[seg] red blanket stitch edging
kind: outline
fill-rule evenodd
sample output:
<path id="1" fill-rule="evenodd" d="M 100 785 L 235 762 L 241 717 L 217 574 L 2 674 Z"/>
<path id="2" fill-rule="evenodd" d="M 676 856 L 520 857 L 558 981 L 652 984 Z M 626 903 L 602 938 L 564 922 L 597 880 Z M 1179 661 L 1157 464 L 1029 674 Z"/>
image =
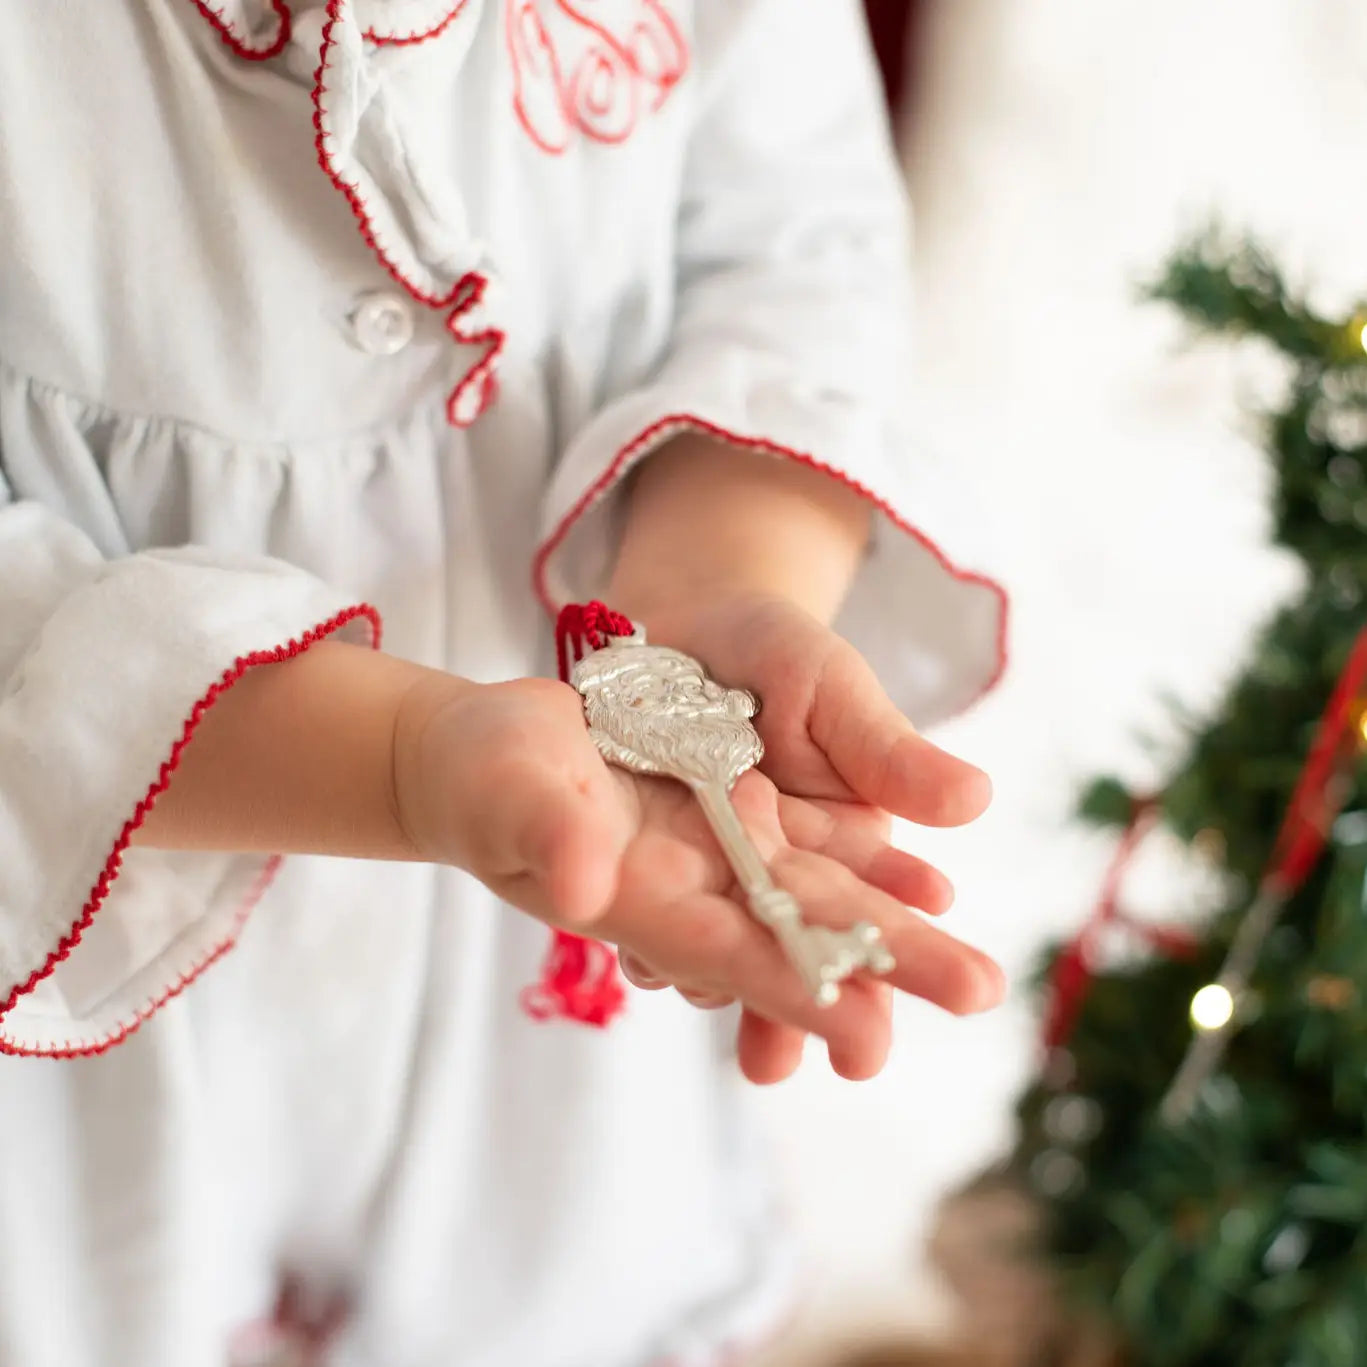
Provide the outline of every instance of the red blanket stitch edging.
<path id="1" fill-rule="evenodd" d="M 412 31 L 406 34 L 396 34 L 391 31 L 383 31 L 372 28 L 365 30 L 363 35 L 365 39 L 378 45 L 393 45 L 397 46 L 416 45 L 437 37 L 451 25 L 465 7 L 466 0 L 458 0 L 448 13 L 425 31 Z"/>
<path id="2" fill-rule="evenodd" d="M 122 828 L 77 920 L 40 967 L 14 989 L 0 1007 L 0 1024 L 21 998 L 54 972 L 58 963 L 68 958 L 108 896 L 134 832 L 140 828 L 173 777 L 184 750 L 210 708 L 252 667 L 291 659 L 360 617 L 370 622 L 372 647 L 378 648 L 382 626 L 378 612 L 366 603 L 349 608 L 285 645 L 240 656 L 193 706 L 181 733 L 131 817 Z M 270 861 L 242 908 L 227 939 L 180 977 L 161 997 L 139 1010 L 132 1021 L 119 1025 L 113 1034 L 95 1043 L 67 1049 L 27 1049 L 0 1038 L 0 1053 L 68 1057 L 100 1053 L 121 1041 L 167 1001 L 183 990 L 191 981 L 231 948 L 248 912 L 264 892 L 280 861 L 276 858 Z"/>
<path id="3" fill-rule="evenodd" d="M 992 674 L 969 705 L 988 693 L 999 683 L 1008 663 L 1009 596 L 1003 586 L 985 575 L 959 567 L 928 535 L 910 524 L 874 492 L 841 471 L 805 453 L 762 438 L 742 436 L 688 413 L 665 415 L 645 429 L 622 448 L 599 477 L 586 490 L 537 550 L 533 565 L 533 588 L 548 613 L 554 615 L 559 606 L 553 602 L 546 580 L 549 560 L 573 527 L 588 510 L 635 461 L 672 432 L 694 431 L 740 448 L 785 457 L 837 479 L 887 517 L 897 529 L 920 544 L 956 580 L 985 588 L 998 599 L 999 609 L 996 642 L 996 664 Z"/>
<path id="4" fill-rule="evenodd" d="M 250 40 L 237 31 L 223 15 L 221 8 L 215 8 L 206 0 L 190 0 L 215 30 L 221 39 L 237 57 L 250 61 L 265 61 L 277 56 L 287 45 L 291 32 L 291 13 L 285 0 L 270 0 L 271 7 L 278 20 L 278 28 L 275 36 L 263 47 L 252 47 Z"/>
<path id="5" fill-rule="evenodd" d="M 496 382 L 496 367 L 506 340 L 504 331 L 493 326 L 471 332 L 462 326 L 462 318 L 481 303 L 488 286 L 487 277 L 478 271 L 466 272 L 447 293 L 439 295 L 423 290 L 404 274 L 379 242 L 362 195 L 355 183 L 346 179 L 334 163 L 329 145 L 331 137 L 324 100 L 334 30 L 341 8 L 341 0 L 328 0 L 320 60 L 313 89 L 315 144 L 319 165 L 350 206 L 363 238 L 386 273 L 414 299 L 430 308 L 452 310 L 446 322 L 447 331 L 459 343 L 485 346 L 485 353 L 469 370 L 447 398 L 447 418 L 454 426 L 467 426 L 475 420 L 492 399 Z M 463 401 L 472 389 L 479 391 L 476 402 L 468 407 Z"/>

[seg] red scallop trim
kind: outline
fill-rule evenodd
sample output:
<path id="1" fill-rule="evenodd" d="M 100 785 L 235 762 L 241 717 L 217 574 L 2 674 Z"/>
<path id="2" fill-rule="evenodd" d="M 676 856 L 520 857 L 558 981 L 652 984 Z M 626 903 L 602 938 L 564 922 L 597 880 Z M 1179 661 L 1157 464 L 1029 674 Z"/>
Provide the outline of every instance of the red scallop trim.
<path id="1" fill-rule="evenodd" d="M 573 526 L 644 450 L 668 432 L 691 430 L 741 448 L 790 459 L 838 480 L 881 512 L 897 529 L 923 546 L 954 579 L 988 589 L 999 601 L 995 671 L 965 707 L 977 702 L 999 683 L 1008 664 L 1008 639 L 1009 597 L 1005 589 L 993 579 L 979 573 L 962 569 L 926 534 L 904 520 L 886 501 L 844 472 L 805 453 L 762 438 L 742 436 L 691 414 L 679 413 L 662 417 L 636 436 L 621 449 L 596 481 L 588 487 L 546 540 L 540 545 L 533 562 L 533 588 L 548 613 L 554 615 L 557 609 L 546 584 L 546 570 L 550 558 Z"/>
<path id="2" fill-rule="evenodd" d="M 462 326 L 462 318 L 480 303 L 488 288 L 488 277 L 474 270 L 461 277 L 447 293 L 439 295 L 423 290 L 405 275 L 379 242 L 358 185 L 346 179 L 333 162 L 328 146 L 330 138 L 323 101 L 326 92 L 324 82 L 335 27 L 342 0 L 328 0 L 319 66 L 316 70 L 312 95 L 316 153 L 321 168 L 348 203 L 360 229 L 361 236 L 387 274 L 415 300 L 433 309 L 452 309 L 446 321 L 447 332 L 460 344 L 485 345 L 484 355 L 472 365 L 447 398 L 447 419 L 453 426 L 464 427 L 476 420 L 497 394 L 496 369 L 506 343 L 505 331 L 492 326 L 471 332 Z M 476 386 L 480 395 L 475 410 L 467 416 L 459 412 L 463 397 Z"/>
<path id="3" fill-rule="evenodd" d="M 291 14 L 286 0 L 270 0 L 271 7 L 279 21 L 279 29 L 274 39 L 264 48 L 254 48 L 233 27 L 223 16 L 221 8 L 214 8 L 205 0 L 190 0 L 195 7 L 216 31 L 221 39 L 237 57 L 250 61 L 265 61 L 278 55 L 288 43 L 291 31 Z"/>
<path id="4" fill-rule="evenodd" d="M 447 416 L 449 424 L 459 427 L 468 426 L 482 414 L 496 398 L 498 389 L 497 369 L 506 341 L 505 331 L 493 326 L 471 331 L 463 325 L 470 312 L 482 302 L 489 285 L 488 277 L 481 273 L 472 271 L 463 276 L 454 289 L 452 300 L 454 307 L 446 322 L 447 331 L 459 344 L 485 346 L 484 354 L 467 372 L 447 398 Z M 479 390 L 479 395 L 470 416 L 462 417 L 460 411 L 462 399 L 472 389 Z"/>
<path id="5" fill-rule="evenodd" d="M 148 789 L 121 830 L 77 920 L 43 964 L 26 981 L 16 986 L 0 1007 L 0 1023 L 21 998 L 54 972 L 58 963 L 69 957 L 107 898 L 134 832 L 140 828 L 169 784 L 184 751 L 207 712 L 251 668 L 296 657 L 356 619 L 363 618 L 370 623 L 372 648 L 379 647 L 382 625 L 378 612 L 366 603 L 345 610 L 285 645 L 240 656 L 193 706 L 180 734 Z M 239 911 L 228 936 L 197 964 L 189 968 L 163 995 L 139 1009 L 129 1021 L 120 1023 L 110 1034 L 91 1044 L 56 1049 L 26 1048 L 0 1038 L 0 1054 L 69 1058 L 99 1054 L 121 1042 L 157 1010 L 174 997 L 232 947 L 253 906 L 264 893 L 281 862 L 279 855 L 272 857 Z"/>
<path id="6" fill-rule="evenodd" d="M 453 8 L 431 28 L 423 32 L 413 31 L 403 35 L 379 32 L 375 29 L 367 29 L 362 33 L 365 39 L 378 45 L 393 45 L 397 46 L 416 45 L 439 36 L 451 25 L 465 7 L 466 0 L 458 0 Z"/>

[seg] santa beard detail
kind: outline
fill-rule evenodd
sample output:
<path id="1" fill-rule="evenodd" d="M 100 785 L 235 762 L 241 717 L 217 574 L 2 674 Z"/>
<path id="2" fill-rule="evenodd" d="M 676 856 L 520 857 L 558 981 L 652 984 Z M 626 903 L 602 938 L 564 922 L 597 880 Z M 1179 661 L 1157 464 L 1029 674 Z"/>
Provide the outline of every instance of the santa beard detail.
<path id="1" fill-rule="evenodd" d="M 606 760 L 639 773 L 667 775 L 695 787 L 718 783 L 728 788 L 763 755 L 763 744 L 749 719 L 757 709 L 756 699 L 742 690 L 726 689 L 706 678 L 695 661 L 681 653 L 659 647 L 623 645 L 592 655 L 575 670 L 575 684 L 585 699 L 585 712 L 591 735 Z"/>

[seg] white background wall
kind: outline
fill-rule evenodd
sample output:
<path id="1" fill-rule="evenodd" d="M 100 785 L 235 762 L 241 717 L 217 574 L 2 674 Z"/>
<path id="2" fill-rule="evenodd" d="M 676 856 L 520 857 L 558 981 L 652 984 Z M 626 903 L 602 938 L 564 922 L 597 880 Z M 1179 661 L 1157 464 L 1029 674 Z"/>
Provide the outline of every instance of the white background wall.
<path id="1" fill-rule="evenodd" d="M 957 932 L 996 951 L 1017 981 L 1031 968 L 1042 939 L 1078 922 L 1096 888 L 1108 845 L 1064 826 L 1078 782 L 1099 769 L 1145 772 L 1141 732 L 1168 734 L 1161 693 L 1205 703 L 1236 664 L 1251 627 L 1295 580 L 1289 567 L 1264 548 L 1263 470 L 1243 408 L 1268 380 L 1268 368 L 1213 348 L 1191 352 L 1168 311 L 1134 304 L 1133 283 L 1161 262 L 1176 239 L 1215 210 L 1230 224 L 1254 227 L 1332 302 L 1367 296 L 1367 7 L 1349 0 L 942 0 L 933 10 L 908 155 L 918 214 L 922 355 L 919 382 L 928 439 L 959 458 L 1005 510 L 1015 619 L 1014 668 L 996 697 L 938 737 L 993 771 L 999 795 L 991 815 L 969 833 L 908 833 L 913 848 L 937 856 L 958 884 Z M 1006 1009 L 965 1023 L 904 1003 L 893 1064 L 877 1082 L 852 1086 L 830 1077 L 816 1049 L 797 1078 L 765 1098 L 816 1277 L 806 1315 L 776 1357 L 790 1367 L 825 1361 L 825 1344 L 874 1325 L 935 1322 L 945 1308 L 917 1252 L 937 1196 L 1000 1151 L 1010 1139 L 1009 1104 L 1031 1063 L 1035 1028 L 1023 992 Z"/>

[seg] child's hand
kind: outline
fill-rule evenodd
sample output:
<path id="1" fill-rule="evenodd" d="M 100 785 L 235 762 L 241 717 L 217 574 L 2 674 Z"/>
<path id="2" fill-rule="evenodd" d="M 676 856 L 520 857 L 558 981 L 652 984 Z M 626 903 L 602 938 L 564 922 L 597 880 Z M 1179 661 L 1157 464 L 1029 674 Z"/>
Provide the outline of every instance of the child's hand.
<path id="1" fill-rule="evenodd" d="M 780 822 L 793 844 L 812 849 L 823 826 L 832 836 L 824 850 L 863 880 L 899 901 L 936 915 L 948 909 L 954 894 L 949 881 L 929 865 L 886 844 L 892 815 L 932 827 L 965 824 L 983 813 L 991 798 L 988 776 L 923 739 L 896 709 L 865 662 L 848 642 L 784 598 L 762 595 L 718 599 L 687 610 L 650 614 L 649 637 L 696 655 L 721 682 L 753 690 L 762 700 L 756 723 L 767 748 L 760 769 L 780 791 Z M 985 957 L 968 950 L 955 963 L 975 963 L 983 976 L 980 995 L 952 980 L 941 983 L 941 992 L 907 980 L 905 955 L 890 941 L 900 967 L 888 981 L 955 1011 L 994 1005 L 1003 991 L 1000 970 Z M 801 1036 L 747 1019 L 742 1029 L 742 1060 L 751 1076 L 788 1074 L 801 1052 Z M 634 960 L 623 957 L 627 975 L 643 987 L 669 985 L 664 967 Z M 902 920 L 927 930 L 923 923 L 900 912 Z M 831 923 L 844 925 L 857 917 L 846 915 Z M 748 1037 L 765 1041 L 747 1049 Z M 957 950 L 965 948 L 935 932 Z"/>
<path id="2" fill-rule="evenodd" d="M 806 798 L 856 802 L 928 826 L 958 826 L 980 817 L 991 800 L 991 784 L 986 774 L 922 738 L 887 696 L 870 667 L 847 641 L 787 599 L 768 595 L 729 596 L 682 611 L 651 614 L 646 623 L 650 640 L 686 651 L 703 662 L 710 675 L 729 686 L 747 688 L 762 700 L 755 722 L 767 750 L 760 766 L 781 791 Z"/>
<path id="3" fill-rule="evenodd" d="M 639 778 L 606 766 L 588 737 L 578 695 L 564 684 L 525 680 L 450 693 L 415 689 L 396 727 L 395 790 L 400 817 L 419 854 L 467 868 L 505 899 L 543 919 L 618 943 L 630 977 L 675 985 L 697 998 L 744 1003 L 739 1045 L 742 1068 L 755 1081 L 777 1081 L 795 1068 L 806 1031 L 826 1037 L 833 1067 L 850 1078 L 876 1074 L 890 1044 L 888 988 L 879 982 L 850 981 L 834 1009 L 815 1008 L 772 938 L 736 900 L 733 876 L 690 792 L 671 781 Z M 887 810 L 934 822 L 970 819 L 987 801 L 986 779 L 908 732 L 850 648 L 811 619 L 778 605 L 755 604 L 700 614 L 692 623 L 651 624 L 653 639 L 693 650 L 722 680 L 759 691 L 771 778 L 748 773 L 735 788 L 735 802 L 779 883 L 796 894 L 810 920 L 840 927 L 865 919 L 879 925 L 899 965 L 887 982 L 955 1011 L 981 1009 L 1000 997 L 1000 973 L 990 961 L 906 911 L 903 902 L 939 912 L 950 902 L 948 883 L 926 864 L 887 845 Z M 783 656 L 770 660 L 765 650 L 783 638 Z"/>

